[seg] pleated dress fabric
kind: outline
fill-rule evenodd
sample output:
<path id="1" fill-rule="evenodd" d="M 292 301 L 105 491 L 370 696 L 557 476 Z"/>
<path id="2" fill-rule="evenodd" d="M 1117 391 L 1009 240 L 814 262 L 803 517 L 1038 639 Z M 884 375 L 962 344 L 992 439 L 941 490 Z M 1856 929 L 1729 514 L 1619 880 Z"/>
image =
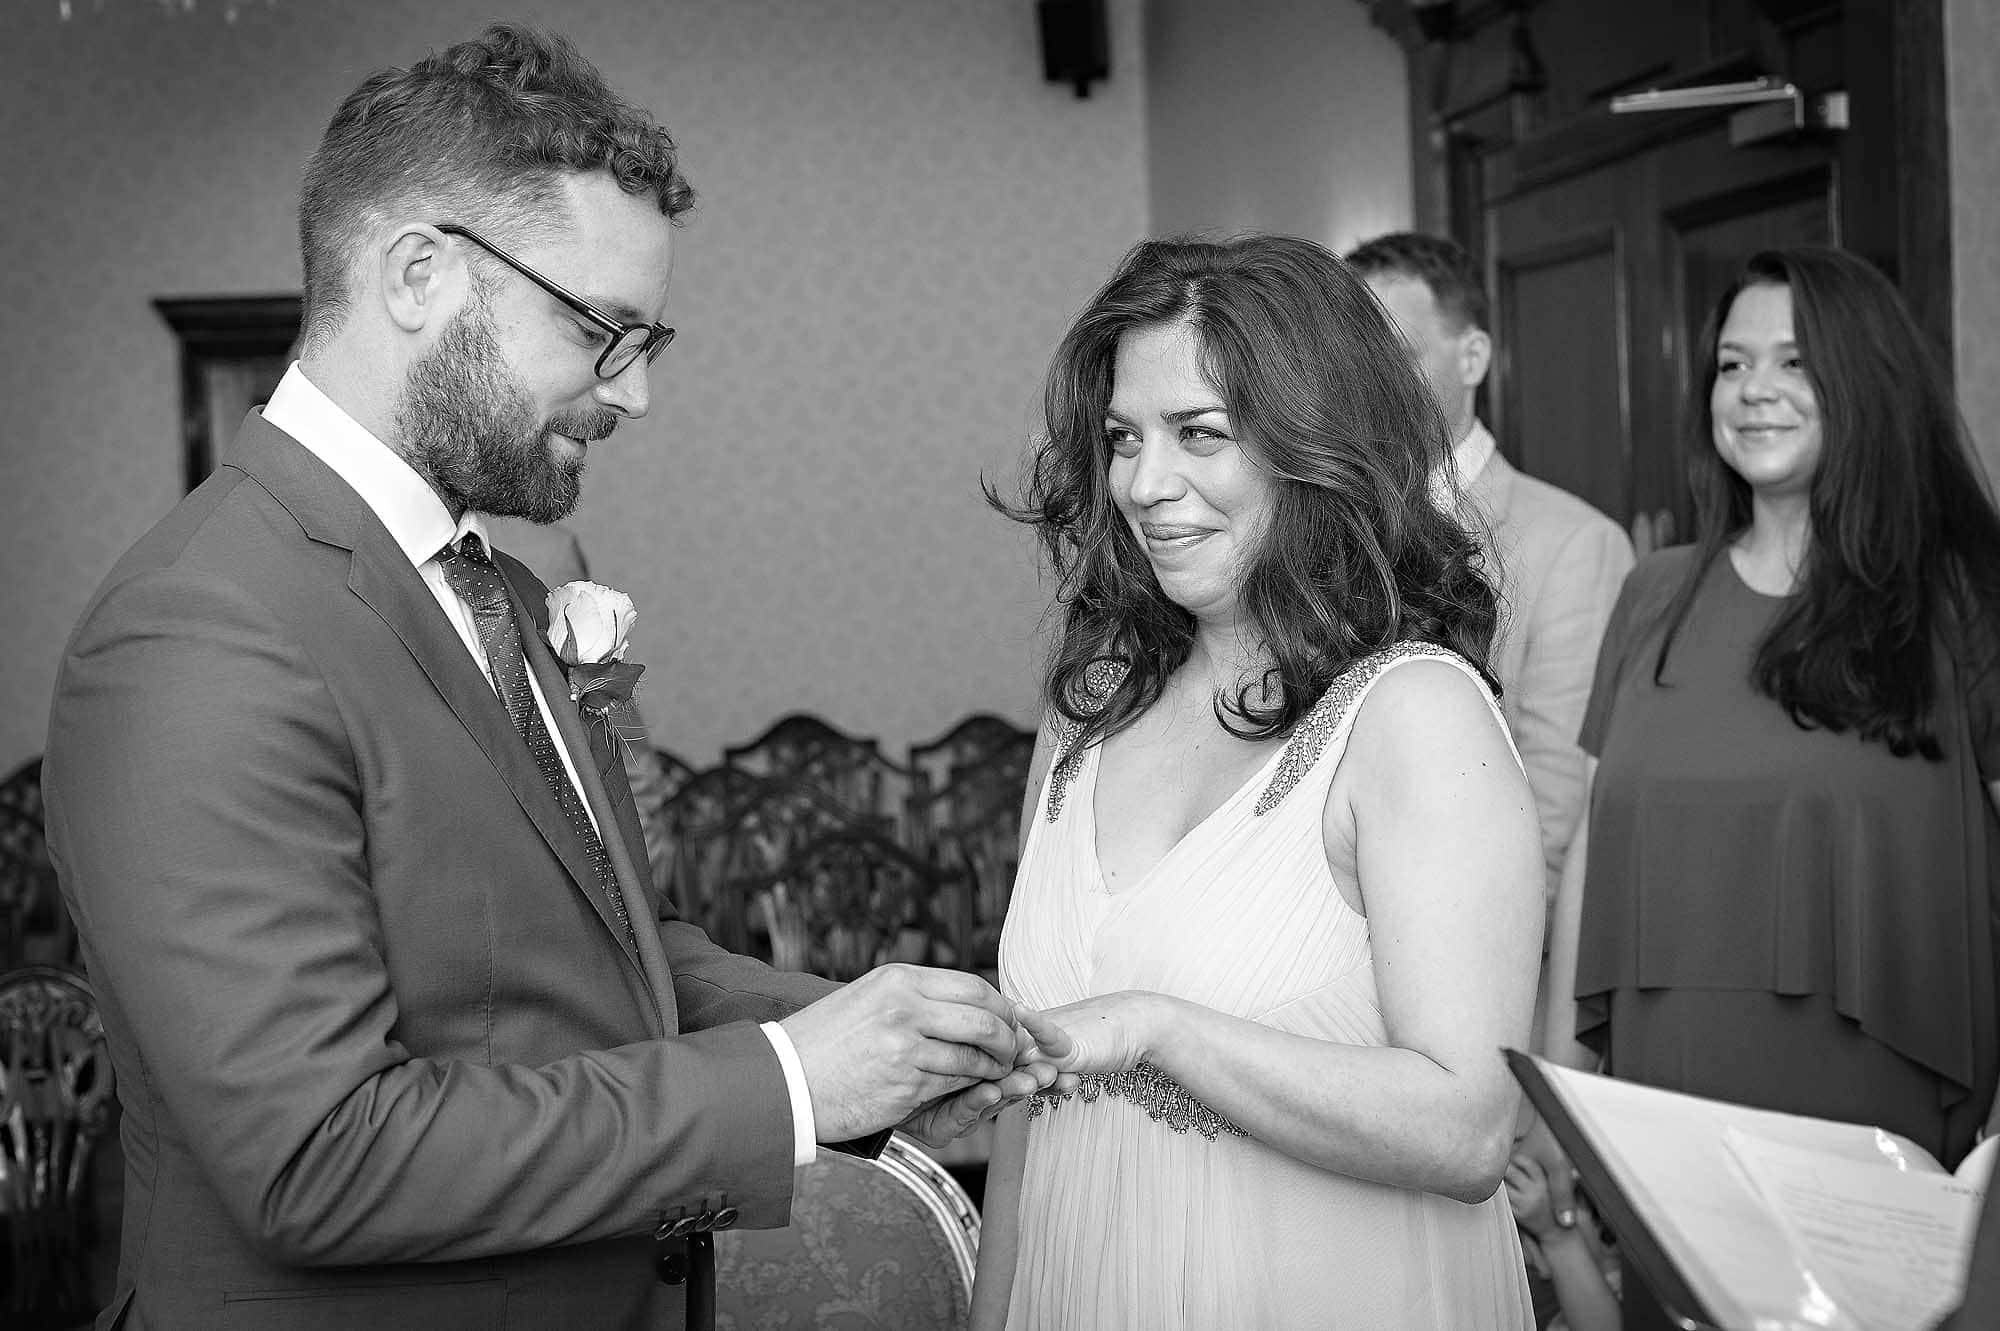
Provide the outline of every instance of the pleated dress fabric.
<path id="1" fill-rule="evenodd" d="M 1853 733 L 1802 728 L 1750 682 L 1757 645 L 1788 602 L 1749 589 L 1725 552 L 1706 569 L 1663 676 L 1653 677 L 1668 606 L 1694 558 L 1690 546 L 1652 553 L 1629 576 L 1607 629 L 1580 744 L 1601 759 L 1594 787 L 1577 968 L 1578 1038 L 1604 1055 L 1612 1076 L 1774 1110 L 1864 1122 L 1908 1137 L 1951 1166 L 1968 1150 L 1994 1096 L 2000 1052 L 2000 997 L 1995 936 L 2000 910 L 2000 826 L 1984 787 L 2000 770 L 2000 675 L 1988 646 L 1972 650 L 1969 666 L 1938 650 L 1936 725 L 1945 759 L 1901 758 Z M 1978 642 L 1992 643 L 1994 626 L 1976 625 Z"/>
<path id="2" fill-rule="evenodd" d="M 1059 1101 L 1029 1122 L 1018 1254 L 1007 1325 L 1019 1331 L 1119 1328 L 1353 1328 L 1357 1331 L 1517 1331 L 1533 1326 L 1521 1249 L 1503 1193 L 1476 1205 L 1320 1170 L 1246 1137 L 1175 1130 L 1126 1098 Z M 1264 768 L 1177 844 L 1146 876 L 1112 894 L 1098 869 L 1094 796 L 1100 751 L 1086 749 L 1066 774 L 1058 762 L 1040 795 L 1000 947 L 1001 982 L 1006 993 L 1041 1009 L 1125 988 L 1160 991 L 1280 1030 L 1351 1045 L 1385 1046 L 1366 920 L 1342 901 L 1323 851 L 1322 809 L 1360 703 L 1380 675 L 1414 658 L 1448 660 L 1478 678 L 1461 659 L 1433 648 L 1398 647 L 1357 664 Z"/>

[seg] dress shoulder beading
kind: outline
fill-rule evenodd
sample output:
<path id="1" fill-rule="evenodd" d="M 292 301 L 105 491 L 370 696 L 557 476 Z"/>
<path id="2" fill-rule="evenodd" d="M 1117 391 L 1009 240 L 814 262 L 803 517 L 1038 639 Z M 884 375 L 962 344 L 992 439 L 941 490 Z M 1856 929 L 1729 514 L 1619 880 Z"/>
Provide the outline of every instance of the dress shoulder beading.
<path id="1" fill-rule="evenodd" d="M 1332 736 L 1339 730 L 1350 710 L 1372 682 L 1392 665 L 1410 658 L 1429 657 L 1464 663 L 1463 656 L 1428 642 L 1400 642 L 1363 658 L 1340 675 L 1291 735 L 1271 779 L 1254 807 L 1253 816 L 1260 816 L 1276 808 L 1318 760 Z"/>

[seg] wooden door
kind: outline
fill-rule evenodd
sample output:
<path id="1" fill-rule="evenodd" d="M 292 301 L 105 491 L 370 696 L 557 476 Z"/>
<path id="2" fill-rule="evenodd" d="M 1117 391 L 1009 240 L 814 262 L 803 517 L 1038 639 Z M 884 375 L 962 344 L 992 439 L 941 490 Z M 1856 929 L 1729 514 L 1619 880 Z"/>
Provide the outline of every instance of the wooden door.
<path id="1" fill-rule="evenodd" d="M 1838 243 L 1834 206 L 1837 142 L 1828 137 L 1733 149 L 1721 125 L 1553 178 L 1530 179 L 1487 198 L 1483 246 L 1496 303 L 1497 352 L 1489 401 L 1502 448 L 1522 469 L 1581 496 L 1632 529 L 1642 549 L 1685 539 L 1691 515 L 1684 480 L 1683 409 L 1692 353 L 1710 306 L 1745 257 L 1761 247 L 1802 243 Z"/>
<path id="2" fill-rule="evenodd" d="M 1484 408 L 1507 454 L 1526 470 L 1572 490 L 1639 530 L 1642 545 L 1686 535 L 1688 511 L 1679 430 L 1687 358 L 1716 291 L 1754 249 L 1796 241 L 1841 244 L 1880 266 L 1898 286 L 1948 362 L 1953 328 L 1943 0 L 1461 0 L 1361 0 L 1407 51 L 1417 229 L 1454 235 L 1484 262 L 1496 308 L 1496 360 Z M 1621 93 L 1733 83 L 1766 76 L 1802 89 L 1801 111 L 1840 94 L 1848 127 L 1730 146 L 1731 106 L 1619 115 L 1610 106 Z"/>

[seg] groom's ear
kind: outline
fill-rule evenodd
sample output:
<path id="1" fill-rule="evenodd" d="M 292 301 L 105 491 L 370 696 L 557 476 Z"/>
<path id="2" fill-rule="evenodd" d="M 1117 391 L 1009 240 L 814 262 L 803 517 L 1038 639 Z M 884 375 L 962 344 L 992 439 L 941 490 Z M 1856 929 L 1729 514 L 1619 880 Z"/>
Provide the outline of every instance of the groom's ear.
<path id="1" fill-rule="evenodd" d="M 427 225 L 411 224 L 399 230 L 379 258 L 378 286 L 386 312 L 398 328 L 415 334 L 429 325 L 441 323 L 448 314 L 454 288 L 463 285 L 468 276 L 461 261 L 445 243 L 443 235 Z"/>

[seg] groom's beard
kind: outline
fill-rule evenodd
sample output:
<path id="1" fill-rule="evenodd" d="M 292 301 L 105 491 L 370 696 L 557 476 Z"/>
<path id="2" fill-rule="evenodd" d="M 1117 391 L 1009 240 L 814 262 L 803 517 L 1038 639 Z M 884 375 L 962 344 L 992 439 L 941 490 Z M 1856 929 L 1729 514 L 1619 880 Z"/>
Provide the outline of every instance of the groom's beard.
<path id="1" fill-rule="evenodd" d="M 552 433 L 587 442 L 607 437 L 618 424 L 615 414 L 605 409 L 564 411 L 538 422 L 530 399 L 513 378 L 498 347 L 483 300 L 475 301 L 453 318 L 434 347 L 411 368 L 394 418 L 409 464 L 427 479 L 450 507 L 552 524 L 571 514 L 579 499 L 584 459 L 558 456 L 549 438 Z"/>

